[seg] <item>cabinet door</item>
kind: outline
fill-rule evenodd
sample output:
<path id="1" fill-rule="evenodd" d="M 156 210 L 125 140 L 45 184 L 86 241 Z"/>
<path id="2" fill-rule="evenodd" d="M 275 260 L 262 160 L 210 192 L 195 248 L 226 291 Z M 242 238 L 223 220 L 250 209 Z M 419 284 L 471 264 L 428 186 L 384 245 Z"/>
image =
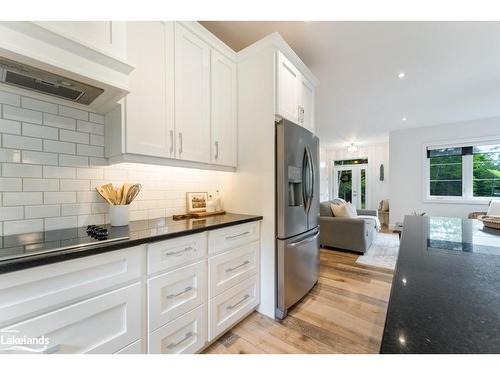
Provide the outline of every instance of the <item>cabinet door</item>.
<path id="1" fill-rule="evenodd" d="M 227 330 L 237 322 L 254 310 L 260 301 L 260 295 L 258 275 L 255 275 L 213 298 L 209 302 L 209 312 L 208 317 L 209 327 L 209 341 L 211 341 L 223 332 Z"/>
<path id="2" fill-rule="evenodd" d="M 39 337 L 44 336 L 48 342 L 44 345 L 34 345 L 31 349 L 35 352 L 50 354 L 59 353 L 63 354 L 94 353 L 111 354 L 139 339 L 141 335 L 142 315 L 142 308 L 141 303 L 142 299 L 141 284 L 137 283 L 132 285 L 92 298 L 4 328 L 3 330 L 10 333 L 15 337 Z M 23 353 L 30 352 L 21 347 L 14 347 L 9 353 Z"/>
<path id="3" fill-rule="evenodd" d="M 38 21 L 33 23 L 53 31 L 63 36 L 68 37 L 99 51 L 124 59 L 126 56 L 126 44 L 127 32 L 126 23 L 122 21 Z"/>
<path id="4" fill-rule="evenodd" d="M 280 52 L 278 52 L 278 69 L 277 73 L 278 77 L 277 88 L 277 106 L 278 104 L 277 113 L 287 119 L 296 123 L 298 123 L 298 103 L 299 97 L 298 92 L 300 80 L 300 74 L 294 65 Z"/>
<path id="5" fill-rule="evenodd" d="M 237 138 L 237 127 L 236 78 L 237 80 L 236 64 L 225 57 L 215 50 L 212 50 L 211 61 L 211 127 L 212 155 L 211 162 L 215 164 L 229 166 L 236 166 Z"/>
<path id="6" fill-rule="evenodd" d="M 299 118 L 299 124 L 314 133 L 314 86 L 307 80 L 303 77 L 301 77 L 299 91 L 299 111 L 301 111 Z"/>
<path id="7" fill-rule="evenodd" d="M 126 113 L 126 152 L 136 154 L 160 157 L 174 157 L 174 148 L 173 86 L 174 73 L 173 66 L 173 22 L 128 22 L 128 58 L 137 66 L 130 75 L 130 85 L 131 91 L 125 99 Z"/>
<path id="8" fill-rule="evenodd" d="M 174 321 L 161 327 L 155 331 L 149 334 L 149 342 L 148 349 L 150 354 L 193 354 L 198 352 L 205 344 L 207 340 L 206 314 L 206 305 L 203 305 L 185 314 Z"/>
<path id="9" fill-rule="evenodd" d="M 152 331 L 193 309 L 194 308 L 204 303 L 206 296 L 206 271 L 205 262 L 203 261 L 198 263 L 157 276 L 148 280 L 148 330 Z"/>
<path id="10" fill-rule="evenodd" d="M 177 157 L 184 160 L 210 163 L 210 48 L 204 41 L 176 22 L 175 27 L 175 124 L 177 136 Z"/>

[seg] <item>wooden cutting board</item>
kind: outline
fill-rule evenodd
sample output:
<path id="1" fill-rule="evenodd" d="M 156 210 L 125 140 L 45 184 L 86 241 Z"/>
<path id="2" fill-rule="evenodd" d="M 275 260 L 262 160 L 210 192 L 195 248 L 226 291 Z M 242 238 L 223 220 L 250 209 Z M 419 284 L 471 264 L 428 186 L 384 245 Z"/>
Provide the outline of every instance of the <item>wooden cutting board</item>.
<path id="1" fill-rule="evenodd" d="M 183 220 L 193 218 L 201 218 L 218 215 L 223 215 L 227 212 L 223 211 L 216 211 L 214 212 L 202 212 L 192 213 L 180 215 L 173 215 L 173 220 Z"/>

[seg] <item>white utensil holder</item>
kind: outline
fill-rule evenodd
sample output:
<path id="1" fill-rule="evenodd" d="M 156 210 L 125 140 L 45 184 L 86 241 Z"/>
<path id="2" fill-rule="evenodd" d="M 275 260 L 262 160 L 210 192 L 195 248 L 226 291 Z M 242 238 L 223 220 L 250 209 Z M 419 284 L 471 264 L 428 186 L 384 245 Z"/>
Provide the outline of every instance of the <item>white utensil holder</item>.
<path id="1" fill-rule="evenodd" d="M 125 226 L 129 224 L 129 205 L 110 205 L 109 212 L 110 216 L 110 220 L 111 226 Z"/>

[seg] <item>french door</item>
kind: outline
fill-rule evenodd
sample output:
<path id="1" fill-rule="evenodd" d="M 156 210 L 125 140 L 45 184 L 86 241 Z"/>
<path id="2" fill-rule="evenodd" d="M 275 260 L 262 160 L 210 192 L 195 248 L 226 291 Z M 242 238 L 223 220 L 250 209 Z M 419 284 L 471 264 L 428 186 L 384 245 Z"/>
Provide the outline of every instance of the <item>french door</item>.
<path id="1" fill-rule="evenodd" d="M 367 191 L 367 164 L 361 165 L 335 166 L 333 173 L 333 197 L 337 198 L 341 198 L 349 202 L 358 209 L 366 209 L 368 200 Z"/>

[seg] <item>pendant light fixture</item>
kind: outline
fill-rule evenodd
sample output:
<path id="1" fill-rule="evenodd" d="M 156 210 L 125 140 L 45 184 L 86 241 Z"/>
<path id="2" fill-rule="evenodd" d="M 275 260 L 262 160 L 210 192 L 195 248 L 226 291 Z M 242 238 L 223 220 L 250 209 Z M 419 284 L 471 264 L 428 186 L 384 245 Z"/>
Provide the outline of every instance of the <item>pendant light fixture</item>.
<path id="1" fill-rule="evenodd" d="M 347 150 L 349 153 L 353 153 L 357 151 L 358 149 L 358 147 L 353 143 L 351 143 L 347 148 Z"/>

